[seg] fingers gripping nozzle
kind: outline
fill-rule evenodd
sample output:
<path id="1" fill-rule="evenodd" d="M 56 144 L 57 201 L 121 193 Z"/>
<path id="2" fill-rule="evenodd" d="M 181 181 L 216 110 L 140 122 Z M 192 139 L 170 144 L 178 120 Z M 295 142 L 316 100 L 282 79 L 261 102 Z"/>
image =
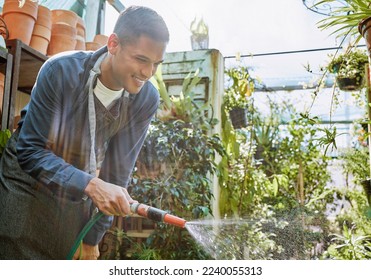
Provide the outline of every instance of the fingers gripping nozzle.
<path id="1" fill-rule="evenodd" d="M 145 217 L 154 221 L 160 222 L 164 222 L 169 224 L 183 228 L 185 227 L 186 222 L 187 221 L 179 217 L 169 214 L 166 212 L 162 210 L 143 204 L 138 203 L 134 203 L 132 204 L 131 205 L 131 211 L 143 217 Z"/>

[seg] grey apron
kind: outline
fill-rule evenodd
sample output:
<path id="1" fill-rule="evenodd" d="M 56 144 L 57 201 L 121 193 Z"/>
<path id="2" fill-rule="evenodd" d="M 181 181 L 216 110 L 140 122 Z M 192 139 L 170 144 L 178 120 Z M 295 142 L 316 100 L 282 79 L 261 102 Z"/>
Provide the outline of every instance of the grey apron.
<path id="1" fill-rule="evenodd" d="M 0 209 L 0 259 L 65 259 L 73 245 L 77 236 L 89 219 L 95 207 L 87 197 L 75 199 L 61 190 L 53 191 L 37 182 L 20 168 L 16 155 L 16 144 L 19 133 L 17 129 L 8 142 L 0 161 Z M 95 169 L 100 167 L 110 138 L 125 124 L 128 101 L 128 92 L 108 109 L 91 93 L 99 73 L 100 62 L 92 69 L 99 70 L 92 74 L 89 80 L 89 94 L 92 98 L 89 103 L 89 111 L 90 131 L 96 137 L 89 137 L 92 145 L 91 160 L 86 167 L 86 172 L 95 172 Z"/>

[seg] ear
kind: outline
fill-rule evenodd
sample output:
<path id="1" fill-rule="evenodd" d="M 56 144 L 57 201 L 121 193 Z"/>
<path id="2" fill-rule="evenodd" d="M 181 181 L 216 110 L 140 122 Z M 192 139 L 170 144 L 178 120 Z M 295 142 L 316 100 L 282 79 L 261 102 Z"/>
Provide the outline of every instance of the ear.
<path id="1" fill-rule="evenodd" d="M 117 34 L 113 33 L 109 36 L 107 44 L 108 51 L 112 54 L 115 54 L 117 51 L 120 44 L 119 38 L 118 38 Z"/>

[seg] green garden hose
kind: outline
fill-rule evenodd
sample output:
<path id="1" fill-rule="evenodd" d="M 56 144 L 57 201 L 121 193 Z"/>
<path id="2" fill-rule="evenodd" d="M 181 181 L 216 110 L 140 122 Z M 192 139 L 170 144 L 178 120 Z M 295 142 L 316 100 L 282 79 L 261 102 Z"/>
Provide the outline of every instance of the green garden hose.
<path id="1" fill-rule="evenodd" d="M 89 221 L 84 227 L 80 233 L 79 234 L 67 257 L 67 260 L 72 260 L 75 253 L 81 244 L 82 241 L 85 236 L 89 231 L 94 224 L 104 215 L 102 212 L 100 212 L 93 214 L 93 215 Z"/>
<path id="2" fill-rule="evenodd" d="M 183 228 L 185 228 L 186 220 L 170 214 L 162 210 L 139 203 L 132 203 L 130 206 L 131 212 L 147 218 L 158 222 L 162 222 Z M 92 227 L 104 214 L 97 209 L 88 222 L 79 234 L 76 240 L 67 257 L 68 260 L 72 260 L 75 253 L 81 244 L 83 239 Z"/>

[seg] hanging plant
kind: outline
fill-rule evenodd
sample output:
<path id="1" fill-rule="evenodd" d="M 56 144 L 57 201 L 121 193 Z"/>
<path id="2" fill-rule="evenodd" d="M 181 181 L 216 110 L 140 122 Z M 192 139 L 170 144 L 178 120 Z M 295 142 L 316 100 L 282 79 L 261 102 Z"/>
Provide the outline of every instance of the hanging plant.
<path id="1" fill-rule="evenodd" d="M 225 71 L 228 80 L 227 81 L 229 84 L 225 92 L 223 99 L 223 104 L 225 109 L 229 114 L 230 118 L 235 129 L 243 128 L 247 126 L 247 111 L 249 103 L 249 98 L 254 91 L 255 87 L 255 80 L 251 76 L 248 67 L 239 66 L 239 67 L 231 68 Z"/>
<path id="2" fill-rule="evenodd" d="M 351 91 L 358 90 L 362 88 L 364 84 L 365 68 L 368 62 L 368 57 L 365 51 L 358 49 L 354 49 L 352 48 L 337 56 L 330 56 L 331 60 L 327 67 L 328 71 L 336 76 L 336 80 L 338 87 L 342 90 L 347 91 Z"/>

